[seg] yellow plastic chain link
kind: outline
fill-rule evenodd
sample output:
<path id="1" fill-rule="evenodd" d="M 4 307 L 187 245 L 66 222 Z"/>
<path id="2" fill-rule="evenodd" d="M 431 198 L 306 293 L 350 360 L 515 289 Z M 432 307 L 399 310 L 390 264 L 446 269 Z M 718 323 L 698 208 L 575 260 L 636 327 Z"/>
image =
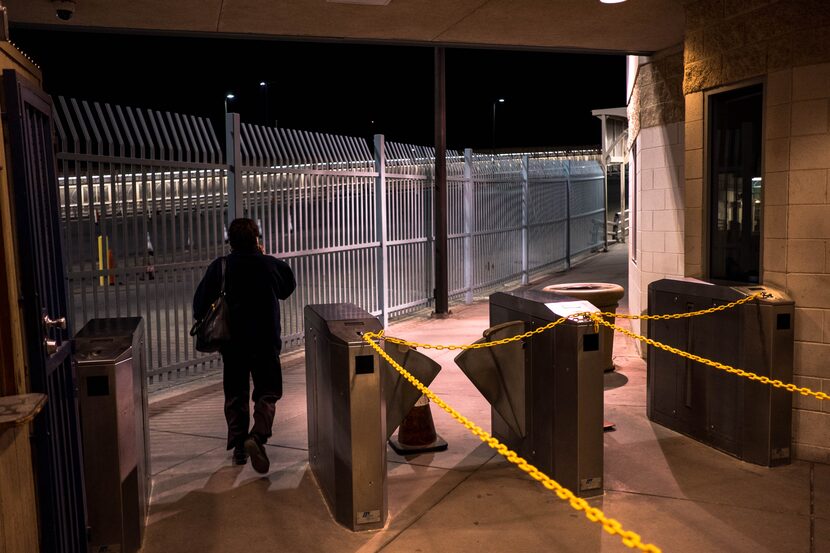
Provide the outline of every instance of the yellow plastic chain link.
<path id="1" fill-rule="evenodd" d="M 553 328 L 559 324 L 563 323 L 567 319 L 561 318 L 546 325 L 524 333 L 519 335 L 484 343 L 478 343 L 462 345 L 437 345 L 407 341 L 403 339 L 389 336 L 384 336 L 384 340 L 391 343 L 405 345 L 414 348 L 432 349 L 441 350 L 461 350 L 486 348 L 509 343 L 515 341 L 521 340 L 546 331 Z"/>
<path id="2" fill-rule="evenodd" d="M 698 311 L 669 314 L 647 315 L 617 314 L 619 313 L 602 312 L 590 315 L 599 315 L 611 318 L 649 320 L 661 320 L 678 319 L 704 315 L 726 310 L 743 304 L 758 298 L 764 298 L 766 293 L 762 292 L 729 303 Z"/>
<path id="3" fill-rule="evenodd" d="M 410 345 L 410 342 L 384 337 L 382 331 L 378 333 L 368 332 L 363 335 L 363 339 L 407 380 L 434 403 L 445 411 L 477 437 L 531 477 L 553 492 L 561 499 L 568 502 L 573 509 L 584 512 L 589 521 L 601 524 L 604 531 L 611 535 L 620 535 L 623 544 L 630 548 L 650 553 L 661 553 L 661 549 L 653 544 L 644 544 L 641 540 L 641 536 L 632 531 L 623 529 L 621 523 L 615 519 L 606 517 L 600 509 L 590 506 L 584 498 L 579 498 L 568 489 L 549 477 L 487 432 L 482 429 L 446 403 L 388 355 L 374 340 L 383 338 L 394 343 Z M 560 319 L 555 322 L 525 334 L 494 342 L 475 345 L 479 347 L 489 347 L 530 336 L 548 329 L 566 320 Z M 442 346 L 434 349 L 471 349 L 471 346 Z M 418 345 L 423 348 L 430 345 Z"/>
<path id="4" fill-rule="evenodd" d="M 794 384 L 775 379 L 760 375 L 701 357 L 637 334 L 607 321 L 597 314 L 590 314 L 596 324 L 601 324 L 621 333 L 663 350 L 712 367 L 730 373 L 778 388 L 782 388 L 793 393 L 797 392 L 805 396 L 812 396 L 820 400 L 830 400 L 830 394 L 814 391 L 806 387 L 800 387 Z"/>

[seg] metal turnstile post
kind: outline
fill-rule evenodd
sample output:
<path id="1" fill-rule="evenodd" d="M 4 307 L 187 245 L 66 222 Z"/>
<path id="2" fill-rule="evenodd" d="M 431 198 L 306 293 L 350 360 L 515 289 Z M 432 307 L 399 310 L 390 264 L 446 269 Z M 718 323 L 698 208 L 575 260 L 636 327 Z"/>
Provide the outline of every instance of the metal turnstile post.
<path id="1" fill-rule="evenodd" d="M 523 348 L 516 344 L 500 346 L 503 350 L 485 349 L 467 350 L 455 359 L 492 405 L 492 433 L 497 438 L 578 495 L 585 497 L 603 494 L 603 344 L 592 322 L 568 320 L 553 329 L 528 339 Z M 490 323 L 495 326 L 484 335 L 486 342 L 543 326 L 564 316 L 579 312 L 598 311 L 590 303 L 554 293 L 537 290 L 524 290 L 508 293 L 496 293 L 490 296 Z"/>
<path id="2" fill-rule="evenodd" d="M 364 332 L 381 330 L 382 326 L 376 318 L 353 304 L 324 304 L 305 306 L 306 377 L 308 417 L 309 465 L 335 520 L 351 530 L 367 530 L 383 528 L 387 515 L 386 466 L 386 419 L 382 391 L 380 358 L 361 337 Z"/>
<path id="3" fill-rule="evenodd" d="M 135 552 L 141 548 L 150 495 L 149 439 L 143 320 L 139 317 L 90 320 L 75 337 L 80 411 L 91 550 Z"/>
<path id="4" fill-rule="evenodd" d="M 748 462 L 765 466 L 788 464 L 791 458 L 792 393 L 735 375 L 649 346 L 647 369 L 647 412 L 649 419 Z M 653 314 L 679 313 L 702 310 L 732 302 L 762 292 L 764 297 L 728 310 L 691 318 L 649 321 L 648 334 L 652 339 L 703 357 L 788 383 L 793 382 L 794 302 L 784 291 L 768 285 L 718 285 L 694 279 L 664 279 L 650 283 L 648 293 L 649 312 Z"/>

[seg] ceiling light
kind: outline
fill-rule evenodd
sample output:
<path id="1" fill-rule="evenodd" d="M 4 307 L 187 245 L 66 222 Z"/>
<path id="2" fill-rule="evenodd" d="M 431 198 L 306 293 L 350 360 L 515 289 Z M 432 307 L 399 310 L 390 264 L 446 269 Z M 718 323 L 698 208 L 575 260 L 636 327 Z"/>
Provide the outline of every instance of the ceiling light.
<path id="1" fill-rule="evenodd" d="M 627 0 L 600 0 L 601 3 L 610 4 L 615 4 L 624 2 Z"/>
<path id="2" fill-rule="evenodd" d="M 368 5 L 375 5 L 379 6 L 388 5 L 391 0 L 326 0 L 327 3 L 351 4 Z"/>

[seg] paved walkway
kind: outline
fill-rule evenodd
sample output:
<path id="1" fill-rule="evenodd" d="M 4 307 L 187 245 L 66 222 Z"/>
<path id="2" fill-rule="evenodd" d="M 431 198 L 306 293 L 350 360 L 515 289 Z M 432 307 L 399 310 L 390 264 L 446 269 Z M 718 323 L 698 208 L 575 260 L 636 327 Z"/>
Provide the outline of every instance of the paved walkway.
<path id="1" fill-rule="evenodd" d="M 439 409 L 432 408 L 437 430 L 451 445 L 446 452 L 403 458 L 388 450 L 389 517 L 386 529 L 354 534 L 333 522 L 307 465 L 304 359 L 301 351 L 284 358 L 285 397 L 278 404 L 274 436 L 267 449 L 272 462 L 270 474 L 258 476 L 249 466 L 233 467 L 224 446 L 225 427 L 220 383 L 214 380 L 153 396 L 151 411 L 151 445 L 154 488 L 144 553 L 195 552 L 491 552 L 565 552 L 626 551 L 618 537 L 611 536 L 497 455 Z M 648 421 L 645 415 L 645 365 L 628 338 L 616 337 L 614 355 L 618 370 L 606 375 L 605 418 L 616 422 L 617 431 L 605 433 L 605 494 L 589 502 L 669 553 L 704 551 L 830 553 L 830 466 L 800 462 L 773 470 L 746 464 Z M 417 341 L 448 344 L 474 342 L 488 325 L 488 304 L 484 301 L 454 308 L 451 318 L 440 320 L 421 315 L 390 326 L 389 333 Z M 452 362 L 453 352 L 428 352 L 443 368 L 431 389 L 486 430 L 490 427 L 489 406 Z M 538 286 L 555 282 L 602 281 L 626 284 L 626 247 L 616 246 L 571 270 L 532 284 Z"/>

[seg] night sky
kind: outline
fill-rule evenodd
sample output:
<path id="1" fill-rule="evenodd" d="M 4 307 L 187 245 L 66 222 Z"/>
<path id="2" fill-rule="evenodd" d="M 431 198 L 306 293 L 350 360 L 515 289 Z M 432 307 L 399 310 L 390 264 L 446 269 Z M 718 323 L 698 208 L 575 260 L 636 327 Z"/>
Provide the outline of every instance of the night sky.
<path id="1" fill-rule="evenodd" d="M 277 124 L 282 127 L 366 137 L 383 132 L 388 140 L 433 145 L 433 48 L 426 47 L 299 42 L 47 31 L 12 27 L 10 38 L 42 67 L 46 90 L 51 94 L 208 116 L 220 127 L 227 92 L 235 93 L 228 110 L 239 112 L 244 122 Z M 589 110 L 625 105 L 625 57 L 619 56 L 447 48 L 446 59 L 447 134 L 448 148 L 491 148 L 493 100 L 505 98 L 497 107 L 495 146 L 501 148 L 596 146 L 599 142 L 599 122 Z M 260 85 L 261 80 L 268 82 L 267 93 Z"/>

